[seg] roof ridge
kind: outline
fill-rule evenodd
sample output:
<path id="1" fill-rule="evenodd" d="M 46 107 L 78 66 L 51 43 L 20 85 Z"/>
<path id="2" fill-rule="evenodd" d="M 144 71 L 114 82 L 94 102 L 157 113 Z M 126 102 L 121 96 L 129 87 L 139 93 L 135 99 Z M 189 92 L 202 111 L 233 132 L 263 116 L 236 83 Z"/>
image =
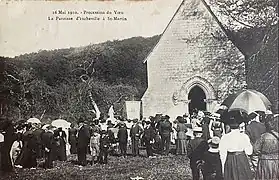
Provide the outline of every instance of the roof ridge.
<path id="1" fill-rule="evenodd" d="M 162 34 L 161 34 L 159 39 L 158 40 L 156 44 L 150 51 L 144 60 L 143 63 L 145 63 L 150 55 L 157 46 L 159 43 L 159 42 L 161 39 L 163 35 L 166 31 L 170 25 L 173 21 L 174 18 L 180 9 L 185 0 L 182 0 L 179 6 L 175 12 L 171 19 L 164 30 L 163 30 Z"/>
<path id="2" fill-rule="evenodd" d="M 228 30 L 225 28 L 221 22 L 214 13 L 208 4 L 205 0 L 200 0 L 208 11 L 212 16 L 222 30 L 225 34 L 228 39 L 229 40 L 230 40 L 235 47 L 243 54 L 244 54 L 233 40 L 232 35 L 230 35 Z M 174 18 L 177 14 L 181 8 L 182 5 L 184 4 L 185 0 L 182 0 L 179 6 L 175 12 L 171 19 L 162 33 L 156 44 L 150 51 L 147 55 L 143 62 L 144 63 L 145 63 L 153 51 L 158 45 L 160 41 L 172 22 L 173 22 Z"/>

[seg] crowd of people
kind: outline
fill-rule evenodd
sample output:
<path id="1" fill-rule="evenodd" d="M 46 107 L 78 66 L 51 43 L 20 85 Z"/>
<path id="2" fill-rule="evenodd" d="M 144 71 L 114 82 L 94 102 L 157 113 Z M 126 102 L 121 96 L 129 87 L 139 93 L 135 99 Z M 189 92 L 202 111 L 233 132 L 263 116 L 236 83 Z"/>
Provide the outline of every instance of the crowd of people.
<path id="1" fill-rule="evenodd" d="M 104 164 L 108 163 L 109 155 L 119 156 L 126 158 L 128 149 L 132 151 L 132 156 L 140 156 L 140 149 L 144 147 L 146 151 L 146 157 L 151 158 L 155 158 L 160 155 L 167 156 L 172 153 L 190 158 L 190 166 L 192 173 L 193 180 L 198 180 L 202 174 L 204 180 L 223 180 L 247 180 L 255 178 L 263 180 L 268 179 L 279 179 L 278 164 L 278 153 L 279 149 L 278 136 L 278 115 L 267 114 L 260 112 L 254 112 L 249 116 L 244 118 L 239 111 L 229 113 L 226 117 L 227 121 L 223 121 L 219 114 L 195 110 L 192 115 L 188 115 L 178 116 L 174 121 L 170 121 L 170 116 L 159 114 L 148 118 L 128 120 L 118 118 L 113 121 L 110 118 L 106 119 L 95 119 L 90 122 L 82 118 L 76 123 L 71 123 L 71 128 L 66 130 L 61 127 L 57 127 L 50 125 L 35 124 L 22 122 L 13 123 L 5 119 L 1 120 L 0 145 L 0 172 L 11 172 L 14 167 L 29 168 L 35 168 L 39 166 L 46 168 L 52 168 L 54 160 L 67 161 L 68 149 L 70 154 L 77 154 L 77 163 L 81 166 L 86 166 L 89 161 L 91 165 L 98 163 Z M 44 158 L 43 164 L 38 164 L 38 160 Z M 87 159 L 89 153 L 91 158 Z"/>
<path id="2" fill-rule="evenodd" d="M 228 114 L 226 123 L 224 125 L 224 133 L 218 128 L 217 132 L 213 133 L 213 137 L 207 134 L 209 129 L 208 125 L 197 127 L 193 129 L 195 137 L 188 142 L 187 154 L 190 159 L 190 166 L 192 170 L 193 179 L 198 180 L 201 174 L 205 180 L 217 179 L 220 180 L 242 180 L 246 179 L 267 180 L 279 179 L 279 168 L 278 170 L 279 156 L 278 127 L 279 119 L 278 115 L 266 114 L 262 112 L 253 112 L 248 117 L 242 115 L 240 111 L 235 111 Z M 204 118 L 202 124 L 208 124 Z"/>

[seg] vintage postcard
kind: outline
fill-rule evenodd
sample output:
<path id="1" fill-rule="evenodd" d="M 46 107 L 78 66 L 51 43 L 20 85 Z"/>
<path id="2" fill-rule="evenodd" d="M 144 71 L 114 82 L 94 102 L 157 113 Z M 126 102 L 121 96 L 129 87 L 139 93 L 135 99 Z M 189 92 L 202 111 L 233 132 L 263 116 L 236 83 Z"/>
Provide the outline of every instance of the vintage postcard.
<path id="1" fill-rule="evenodd" d="M 218 180 L 271 179 L 278 178 L 278 68 L 278 0 L 261 1 L 239 0 L 142 0 L 34 1 L 24 0 L 20 1 L 0 0 L 0 179 L 28 179 L 32 180 L 63 179 L 120 179 L 157 179 L 214 179 Z"/>

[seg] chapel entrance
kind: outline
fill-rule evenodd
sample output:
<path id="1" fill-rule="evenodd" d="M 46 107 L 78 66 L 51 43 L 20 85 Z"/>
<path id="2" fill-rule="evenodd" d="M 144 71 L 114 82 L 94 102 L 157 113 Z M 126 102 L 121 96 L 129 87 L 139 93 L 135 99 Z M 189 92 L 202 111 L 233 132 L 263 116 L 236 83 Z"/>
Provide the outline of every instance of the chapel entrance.
<path id="1" fill-rule="evenodd" d="M 189 112 L 192 116 L 193 113 L 194 108 L 195 109 L 205 111 L 206 109 L 206 102 L 204 101 L 206 98 L 205 91 L 204 93 L 203 89 L 196 85 L 192 88 L 191 89 L 188 95 L 188 98 L 190 101 L 188 108 L 189 106 Z"/>

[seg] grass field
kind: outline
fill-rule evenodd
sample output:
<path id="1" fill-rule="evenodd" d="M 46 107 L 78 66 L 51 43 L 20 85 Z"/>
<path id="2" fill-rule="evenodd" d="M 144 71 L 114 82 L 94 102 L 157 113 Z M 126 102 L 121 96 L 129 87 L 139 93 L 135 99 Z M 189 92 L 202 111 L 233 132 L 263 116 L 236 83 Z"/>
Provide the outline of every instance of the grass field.
<path id="1" fill-rule="evenodd" d="M 155 180 L 176 180 L 180 179 L 186 180 L 191 179 L 191 171 L 189 167 L 189 159 L 185 156 L 177 156 L 173 155 L 165 156 L 158 156 L 155 158 L 145 158 L 145 150 L 141 150 L 140 154 L 143 155 L 139 157 L 135 157 L 129 156 L 125 158 L 113 156 L 109 156 L 109 161 L 107 165 L 96 164 L 92 165 L 88 165 L 84 167 L 80 167 L 73 162 L 77 160 L 76 155 L 70 155 L 67 161 L 63 162 L 55 161 L 53 169 L 46 170 L 41 168 L 31 169 L 22 169 L 16 168 L 14 173 L 9 174 L 1 177 L 0 179 L 11 180 L 80 180 L 128 180 L 138 176 L 148 180 L 154 179 Z M 90 158 L 88 155 L 88 161 Z"/>

